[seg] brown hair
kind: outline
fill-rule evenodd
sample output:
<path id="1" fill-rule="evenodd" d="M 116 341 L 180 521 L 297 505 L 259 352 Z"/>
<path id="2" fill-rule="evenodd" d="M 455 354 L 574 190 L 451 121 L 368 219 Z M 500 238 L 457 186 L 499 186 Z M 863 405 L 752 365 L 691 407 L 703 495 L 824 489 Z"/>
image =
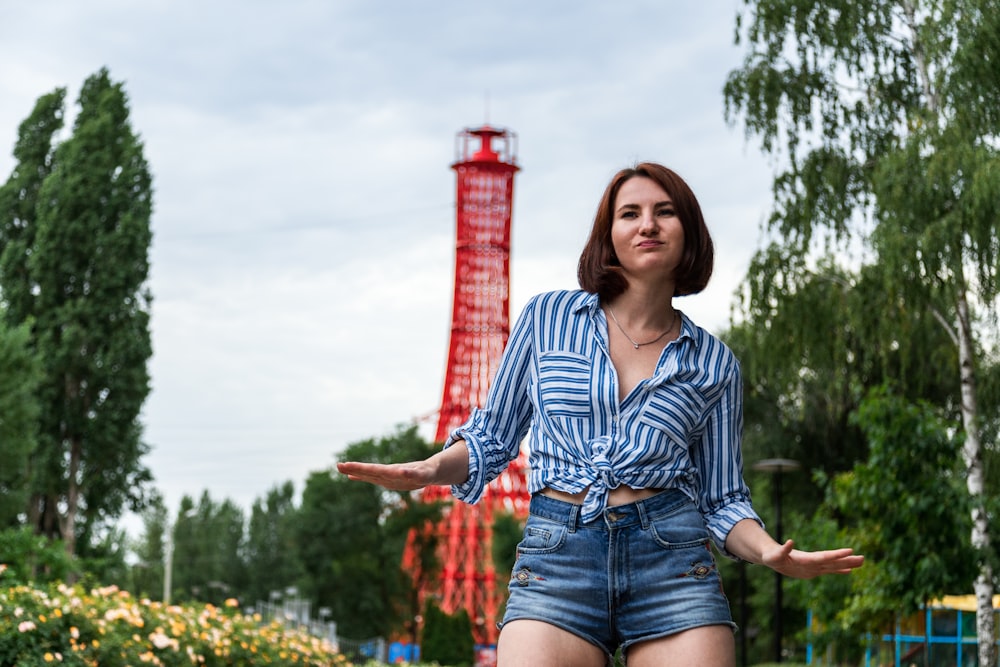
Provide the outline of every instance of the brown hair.
<path id="1" fill-rule="evenodd" d="M 675 296 L 695 294 L 704 289 L 712 275 L 714 260 L 714 246 L 697 199 L 685 181 L 673 171 L 657 163 L 646 162 L 620 170 L 611 180 L 603 194 L 598 206 L 590 236 L 581 254 L 578 267 L 578 281 L 583 290 L 597 294 L 604 299 L 611 299 L 624 292 L 628 284 L 614 251 L 611 236 L 615 200 L 622 185 L 631 178 L 641 176 L 649 178 L 663 188 L 673 202 L 684 231 L 684 247 L 681 260 L 675 272 Z"/>

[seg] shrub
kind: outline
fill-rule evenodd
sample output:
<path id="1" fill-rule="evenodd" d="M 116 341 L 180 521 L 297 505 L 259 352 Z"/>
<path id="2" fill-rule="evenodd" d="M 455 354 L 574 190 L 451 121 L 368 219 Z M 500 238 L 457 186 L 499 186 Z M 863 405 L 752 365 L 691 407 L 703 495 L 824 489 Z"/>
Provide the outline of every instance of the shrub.
<path id="1" fill-rule="evenodd" d="M 453 615 L 448 615 L 429 599 L 425 605 L 424 624 L 421 647 L 421 658 L 426 661 L 443 665 L 453 665 L 459 667 L 471 665 L 474 660 L 474 643 L 470 618 L 465 610 L 460 610 Z"/>
<path id="2" fill-rule="evenodd" d="M 208 605 L 166 606 L 159 602 L 137 599 L 113 586 L 86 591 L 81 585 L 50 584 L 45 589 L 16 584 L 0 588 L 0 667 L 41 667 L 58 663 L 78 667 L 121 667 L 144 664 L 165 667 L 260 665 L 319 667 L 350 667 L 350 663 L 328 642 L 274 623 L 262 627 L 259 616 L 241 615 L 235 600 L 227 601 L 223 607 Z M 6 566 L 0 564 L 0 584 Z"/>

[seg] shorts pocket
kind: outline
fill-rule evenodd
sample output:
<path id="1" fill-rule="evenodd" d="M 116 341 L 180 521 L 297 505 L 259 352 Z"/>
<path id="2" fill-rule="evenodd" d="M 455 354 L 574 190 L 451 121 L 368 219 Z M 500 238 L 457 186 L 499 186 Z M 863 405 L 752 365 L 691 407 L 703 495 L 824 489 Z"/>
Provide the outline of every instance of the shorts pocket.
<path id="1" fill-rule="evenodd" d="M 709 543 L 710 537 L 701 515 L 693 503 L 685 503 L 674 510 L 650 518 L 649 529 L 654 541 L 661 547 L 665 549 L 680 549 L 696 547 L 705 548 Z"/>
<path id="2" fill-rule="evenodd" d="M 568 531 L 566 525 L 529 515 L 521 541 L 516 548 L 519 556 L 525 554 L 542 554 L 556 552 L 565 542 Z"/>

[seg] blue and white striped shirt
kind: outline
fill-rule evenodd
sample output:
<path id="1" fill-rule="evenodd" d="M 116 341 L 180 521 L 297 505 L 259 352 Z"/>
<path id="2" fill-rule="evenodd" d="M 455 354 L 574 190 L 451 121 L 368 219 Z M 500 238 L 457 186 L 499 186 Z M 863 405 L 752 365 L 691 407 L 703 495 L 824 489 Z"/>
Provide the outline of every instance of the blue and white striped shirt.
<path id="1" fill-rule="evenodd" d="M 589 522 L 600 516 L 607 503 L 609 490 L 624 484 L 634 488 L 678 488 L 698 504 L 715 543 L 724 551 L 725 538 L 736 523 L 746 518 L 761 522 L 751 505 L 750 494 L 742 476 L 742 382 L 738 359 L 722 342 L 683 316 L 680 335 L 662 351 L 653 376 L 642 381 L 620 402 L 617 376 L 608 351 L 608 325 L 597 295 L 581 291 L 557 291 L 533 296 L 516 322 L 483 407 L 473 411 L 467 422 L 453 432 L 445 446 L 464 438 L 470 453 L 469 480 L 451 488 L 456 497 L 472 504 L 480 499 L 488 483 L 499 475 L 518 454 L 521 441 L 530 428 L 528 487 L 532 494 L 547 487 L 572 494 L 588 489 L 582 509 L 582 519 Z"/>

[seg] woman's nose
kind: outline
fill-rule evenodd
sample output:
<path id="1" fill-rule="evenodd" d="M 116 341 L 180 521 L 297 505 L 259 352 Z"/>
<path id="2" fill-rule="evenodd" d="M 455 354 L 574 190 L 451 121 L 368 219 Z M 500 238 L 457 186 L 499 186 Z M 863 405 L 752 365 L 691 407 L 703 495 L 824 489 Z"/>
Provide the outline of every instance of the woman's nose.
<path id="1" fill-rule="evenodd" d="M 639 232 L 646 233 L 655 232 L 657 229 L 653 214 L 650 212 L 641 214 Z"/>

